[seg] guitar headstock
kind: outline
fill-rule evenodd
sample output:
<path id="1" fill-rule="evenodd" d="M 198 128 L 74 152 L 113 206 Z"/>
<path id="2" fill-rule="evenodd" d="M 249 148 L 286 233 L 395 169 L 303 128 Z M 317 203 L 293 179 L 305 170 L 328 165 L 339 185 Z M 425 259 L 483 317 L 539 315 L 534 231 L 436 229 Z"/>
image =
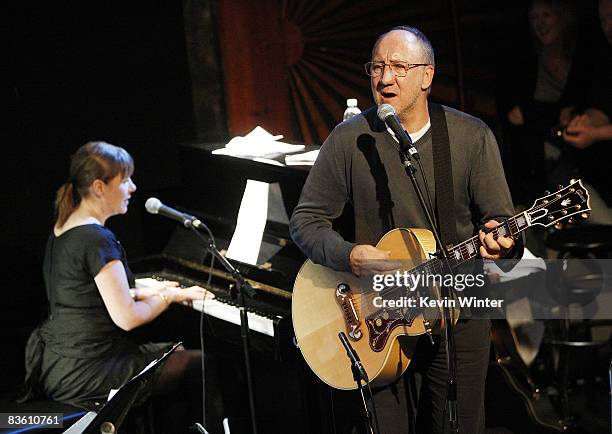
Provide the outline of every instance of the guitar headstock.
<path id="1" fill-rule="evenodd" d="M 572 216 L 578 215 L 586 219 L 591 211 L 589 194 L 582 184 L 581 180 L 572 179 L 567 187 L 561 187 L 558 191 L 547 195 L 537 199 L 532 207 L 525 211 L 529 219 L 531 224 L 537 224 L 546 227 L 553 225 L 557 228 L 561 228 L 561 222 L 567 219 L 569 223 L 573 223 Z"/>

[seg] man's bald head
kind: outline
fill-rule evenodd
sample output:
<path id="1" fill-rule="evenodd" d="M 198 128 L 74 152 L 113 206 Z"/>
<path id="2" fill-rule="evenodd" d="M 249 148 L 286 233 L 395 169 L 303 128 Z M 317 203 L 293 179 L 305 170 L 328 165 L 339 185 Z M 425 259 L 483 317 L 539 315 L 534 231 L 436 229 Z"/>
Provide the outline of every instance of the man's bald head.
<path id="1" fill-rule="evenodd" d="M 427 63 L 435 67 L 435 60 L 434 51 L 430 41 L 420 30 L 414 27 L 410 26 L 398 26 L 393 28 L 389 31 L 379 36 L 374 45 L 372 52 L 374 52 L 378 46 L 380 42 L 392 32 L 406 32 L 410 34 L 409 37 L 414 37 L 420 47 L 422 51 L 423 59 L 424 63 Z"/>

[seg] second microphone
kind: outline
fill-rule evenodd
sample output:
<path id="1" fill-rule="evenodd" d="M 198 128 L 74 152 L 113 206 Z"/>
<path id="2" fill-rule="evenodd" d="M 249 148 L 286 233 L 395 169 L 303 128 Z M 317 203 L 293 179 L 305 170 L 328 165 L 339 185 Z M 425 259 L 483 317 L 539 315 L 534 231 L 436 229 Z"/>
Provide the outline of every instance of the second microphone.
<path id="1" fill-rule="evenodd" d="M 152 214 L 159 214 L 179 222 L 187 228 L 192 227 L 204 229 L 204 226 L 202 222 L 194 216 L 187 214 L 165 205 L 158 199 L 154 197 L 150 197 L 145 203 L 145 207 L 148 212 Z"/>

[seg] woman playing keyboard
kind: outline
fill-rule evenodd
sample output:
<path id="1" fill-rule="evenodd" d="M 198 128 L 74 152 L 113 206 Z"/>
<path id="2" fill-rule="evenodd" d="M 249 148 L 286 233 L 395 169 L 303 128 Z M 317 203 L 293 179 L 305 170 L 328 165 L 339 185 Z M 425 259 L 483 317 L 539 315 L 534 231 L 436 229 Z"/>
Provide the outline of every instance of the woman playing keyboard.
<path id="1" fill-rule="evenodd" d="M 179 288 L 176 283 L 168 282 L 152 289 L 136 289 L 133 276 L 128 266 L 124 249 L 113 233 L 104 226 L 109 217 L 127 213 L 129 200 L 136 187 L 131 178 L 134 168 L 132 157 L 122 148 L 102 142 L 90 142 L 78 149 L 71 159 L 69 180 L 57 190 L 55 205 L 56 223 L 46 245 L 43 269 L 46 290 L 50 305 L 49 318 L 31 334 L 26 349 L 26 390 L 24 401 L 41 393 L 54 400 L 91 410 L 97 410 L 106 402 L 110 389 L 117 389 L 171 347 L 172 343 L 151 343 L 139 345 L 131 340 L 127 332 L 153 320 L 168 308 L 170 304 L 205 298 L 205 290 L 199 287 Z M 180 387 L 184 379 L 194 374 L 198 379 L 201 360 L 201 352 L 181 349 L 172 354 L 154 379 L 148 393 L 156 395 L 167 394 Z"/>

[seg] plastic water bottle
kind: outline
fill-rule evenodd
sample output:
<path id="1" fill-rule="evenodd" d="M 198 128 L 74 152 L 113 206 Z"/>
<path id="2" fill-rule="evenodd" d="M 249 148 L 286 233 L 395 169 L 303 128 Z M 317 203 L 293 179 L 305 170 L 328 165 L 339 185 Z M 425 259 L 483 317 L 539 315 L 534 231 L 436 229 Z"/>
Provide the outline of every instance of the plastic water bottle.
<path id="1" fill-rule="evenodd" d="M 349 98 L 348 100 L 347 98 L 347 107 L 345 111 L 344 110 L 343 121 L 344 121 L 352 117 L 361 113 L 361 111 L 357 106 L 357 99 L 353 98 Z"/>

